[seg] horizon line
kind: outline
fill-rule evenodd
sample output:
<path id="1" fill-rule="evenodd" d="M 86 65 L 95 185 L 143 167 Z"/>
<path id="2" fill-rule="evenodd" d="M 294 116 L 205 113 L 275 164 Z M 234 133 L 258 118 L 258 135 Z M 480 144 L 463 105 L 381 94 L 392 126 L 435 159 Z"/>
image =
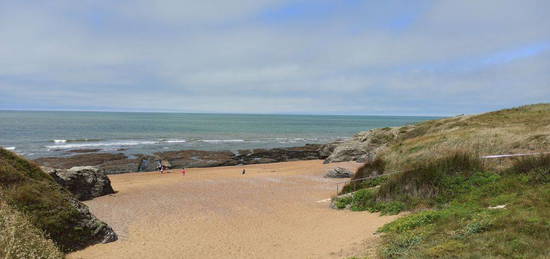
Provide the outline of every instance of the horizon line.
<path id="1" fill-rule="evenodd" d="M 0 111 L 29 112 L 94 112 L 117 113 L 139 113 L 180 114 L 211 114 L 234 115 L 274 115 L 315 116 L 383 116 L 406 117 L 452 117 L 458 115 L 427 115 L 423 114 L 419 115 L 407 115 L 385 114 L 330 114 L 298 113 L 255 113 L 221 112 L 195 112 L 173 111 L 140 111 L 108 110 L 89 110 L 67 109 L 6 109 L 0 108 Z"/>

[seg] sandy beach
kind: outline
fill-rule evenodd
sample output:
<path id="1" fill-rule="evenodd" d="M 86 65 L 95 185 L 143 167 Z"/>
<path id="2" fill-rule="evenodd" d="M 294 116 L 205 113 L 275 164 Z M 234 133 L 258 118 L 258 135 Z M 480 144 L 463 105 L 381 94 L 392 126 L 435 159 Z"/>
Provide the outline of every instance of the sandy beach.
<path id="1" fill-rule="evenodd" d="M 95 215 L 112 226 L 119 235 L 119 240 L 113 243 L 98 245 L 70 254 L 68 258 L 343 258 L 356 255 L 363 255 L 375 246 L 378 237 L 373 234 L 377 228 L 398 217 L 330 209 L 328 199 L 336 193 L 336 183 L 346 179 L 328 179 L 322 177 L 330 167 L 342 166 L 353 170 L 360 165 L 354 162 L 323 164 L 321 160 L 305 161 L 226 167 L 188 169 L 185 177 L 177 169 L 161 176 L 158 172 L 109 175 L 113 186 L 118 193 L 86 202 Z M 246 169 L 246 175 L 241 175 L 242 169 Z"/>

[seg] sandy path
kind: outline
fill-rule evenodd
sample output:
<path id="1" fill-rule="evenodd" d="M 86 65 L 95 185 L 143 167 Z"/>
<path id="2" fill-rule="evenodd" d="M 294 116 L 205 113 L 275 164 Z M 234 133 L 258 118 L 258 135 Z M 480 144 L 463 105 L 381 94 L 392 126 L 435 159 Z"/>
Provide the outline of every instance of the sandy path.
<path id="1" fill-rule="evenodd" d="M 321 177 L 329 167 L 342 166 L 352 169 L 357 167 L 357 163 L 344 163 L 325 165 L 316 160 L 232 167 L 189 169 L 186 177 L 176 172 L 168 174 L 146 173 L 115 175 L 110 176 L 114 189 L 120 192 L 114 195 L 101 197 L 87 202 L 94 214 L 111 225 L 120 236 L 120 240 L 113 243 L 93 246 L 70 255 L 69 258 L 341 258 L 362 253 L 377 238 L 371 234 L 378 228 L 396 217 L 383 217 L 365 212 L 338 211 L 328 208 L 328 202 L 317 202 L 332 196 L 335 191 L 335 183 L 343 180 L 327 179 Z M 240 174 L 242 168 L 247 168 L 245 177 Z"/>

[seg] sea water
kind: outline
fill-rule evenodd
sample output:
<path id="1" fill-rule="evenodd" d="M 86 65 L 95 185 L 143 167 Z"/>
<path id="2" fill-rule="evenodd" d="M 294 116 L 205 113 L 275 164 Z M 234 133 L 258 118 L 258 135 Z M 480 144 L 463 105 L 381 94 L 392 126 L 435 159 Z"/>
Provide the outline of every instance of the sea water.
<path id="1" fill-rule="evenodd" d="M 353 134 L 374 128 L 399 126 L 437 118 L 438 117 L 382 116 L 283 115 L 204 114 L 162 113 L 73 112 L 0 111 L 0 146 L 14 151 L 30 158 L 71 155 L 73 150 L 92 149 L 99 149 L 103 152 L 120 152 L 128 155 L 139 154 L 149 154 L 157 152 L 188 149 L 205 150 L 229 150 L 234 151 L 242 149 L 300 146 L 309 143 L 326 143 L 340 139 L 350 138 Z"/>

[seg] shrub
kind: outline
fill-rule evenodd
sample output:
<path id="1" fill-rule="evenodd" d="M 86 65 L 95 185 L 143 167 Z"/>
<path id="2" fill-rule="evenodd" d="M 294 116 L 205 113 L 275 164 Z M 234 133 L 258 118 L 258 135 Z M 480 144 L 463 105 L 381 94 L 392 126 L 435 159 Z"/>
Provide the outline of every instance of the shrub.
<path id="1" fill-rule="evenodd" d="M 550 183 L 550 155 L 541 155 L 539 156 L 534 156 L 526 157 L 516 160 L 510 168 L 505 173 L 512 174 L 529 174 L 533 176 L 532 181 L 536 183 Z"/>
<path id="2" fill-rule="evenodd" d="M 450 176 L 462 176 L 466 177 L 471 176 L 473 172 L 483 171 L 483 163 L 478 157 L 467 153 L 456 153 L 446 157 L 423 164 L 417 164 L 411 169 L 400 174 L 395 175 L 386 183 L 381 185 L 378 196 L 379 200 L 391 200 L 397 197 L 402 196 L 425 198 L 432 198 L 440 194 L 449 183 L 445 180 Z"/>
<path id="3" fill-rule="evenodd" d="M 384 159 L 379 157 L 376 158 L 376 159 L 370 162 L 367 162 L 359 168 L 357 170 L 353 178 L 351 179 L 358 179 L 368 177 L 375 176 L 383 174 L 385 169 L 386 163 Z"/>
<path id="4" fill-rule="evenodd" d="M 372 187 L 377 186 L 386 181 L 388 178 L 387 176 L 383 176 L 357 181 L 356 180 L 364 178 L 382 175 L 384 173 L 385 165 L 385 161 L 381 158 L 377 158 L 373 161 L 363 164 L 360 168 L 359 167 L 353 177 L 351 182 L 343 187 L 341 192 L 342 194 L 352 192 L 362 188 L 368 188 Z"/>

